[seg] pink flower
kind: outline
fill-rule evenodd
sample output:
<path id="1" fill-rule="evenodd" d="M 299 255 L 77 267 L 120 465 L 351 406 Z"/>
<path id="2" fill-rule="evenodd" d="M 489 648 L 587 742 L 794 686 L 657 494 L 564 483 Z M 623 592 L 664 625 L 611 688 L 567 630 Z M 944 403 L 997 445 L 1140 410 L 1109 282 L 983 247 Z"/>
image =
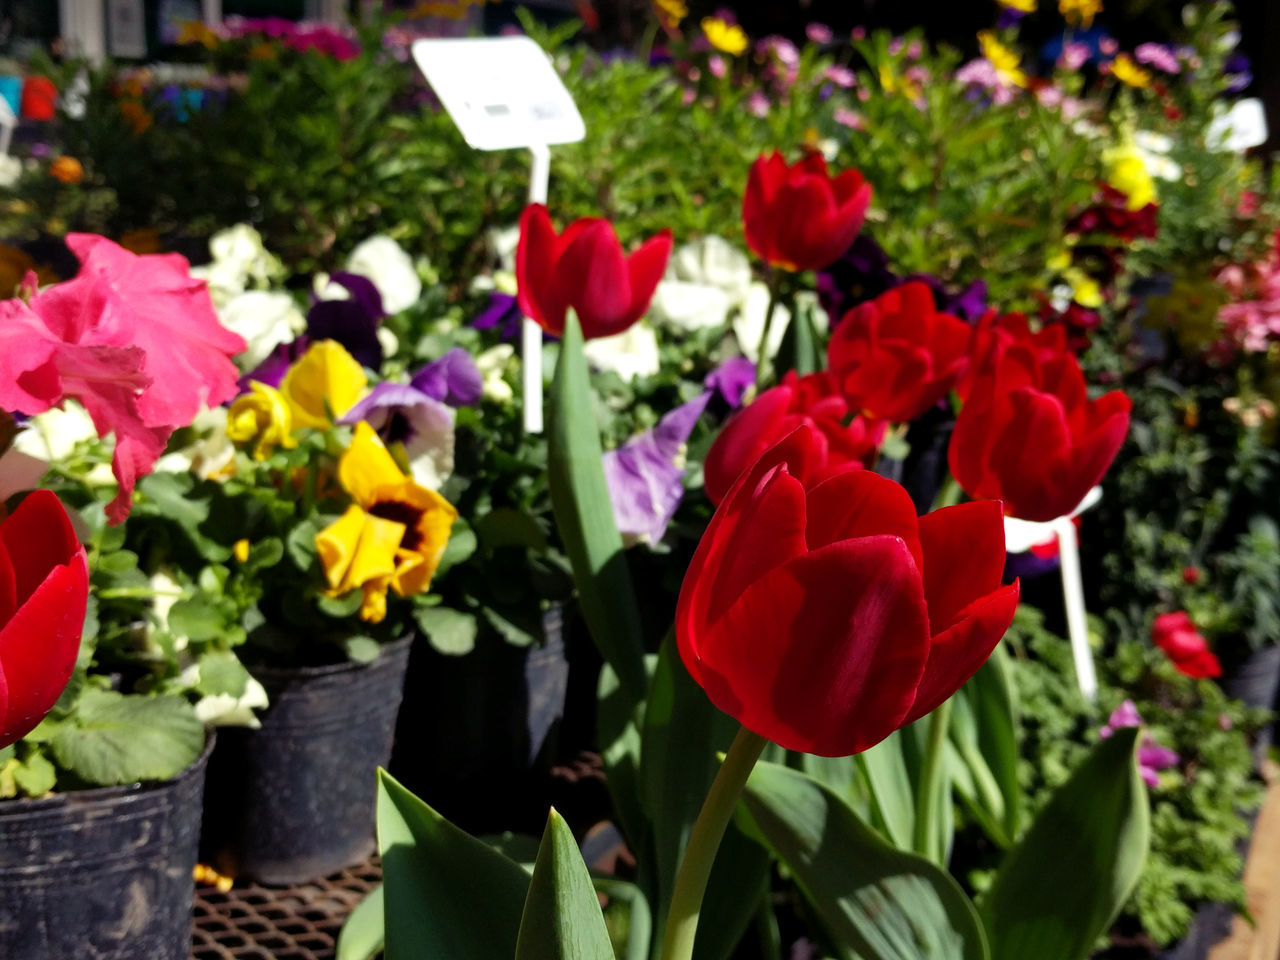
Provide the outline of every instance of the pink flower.
<path id="1" fill-rule="evenodd" d="M 1089 46 L 1084 44 L 1068 42 L 1064 44 L 1057 64 L 1064 69 L 1073 72 L 1077 71 L 1089 60 L 1091 53 Z"/>
<path id="2" fill-rule="evenodd" d="M 824 78 L 837 86 L 844 88 L 849 88 L 854 86 L 856 82 L 856 77 L 853 71 L 846 67 L 838 65 L 832 65 L 825 70 L 824 74 Z"/>
<path id="3" fill-rule="evenodd" d="M 728 74 L 727 65 L 723 57 L 717 54 L 713 54 L 708 61 L 708 68 L 711 74 L 717 78 L 723 78 Z"/>
<path id="4" fill-rule="evenodd" d="M 807 25 L 805 31 L 807 37 L 811 42 L 821 45 L 826 44 L 831 42 L 833 38 L 833 33 L 829 26 L 821 23 L 814 22 Z"/>
<path id="5" fill-rule="evenodd" d="M 861 113 L 844 107 L 837 107 L 833 112 L 833 118 L 835 122 L 855 130 L 861 130 L 865 129 L 865 118 Z"/>
<path id="6" fill-rule="evenodd" d="M 1176 74 L 1180 72 L 1180 64 L 1172 49 L 1165 45 L 1151 42 L 1138 45 L 1134 52 L 1135 58 L 1138 62 L 1147 64 L 1169 74 Z"/>
<path id="7" fill-rule="evenodd" d="M 851 31 L 850 36 L 853 41 L 860 41 L 866 38 L 867 33 L 865 26 L 855 26 Z"/>
<path id="8" fill-rule="evenodd" d="M 1119 51 L 1119 43 L 1114 38 L 1106 37 L 1099 41 L 1099 48 L 1102 54 L 1109 56 L 1113 56 Z"/>
<path id="9" fill-rule="evenodd" d="M 1159 783 L 1158 775 L 1160 771 L 1177 765 L 1180 761 L 1179 755 L 1174 751 L 1158 744 L 1148 732 L 1144 737 L 1137 751 L 1137 760 L 1141 777 L 1151 789 L 1157 787 Z M 1132 700 L 1125 699 L 1111 714 L 1106 725 L 1099 730 L 1099 736 L 1103 739 L 1109 738 L 1117 729 L 1139 727 L 1143 722 Z"/>
<path id="10" fill-rule="evenodd" d="M 113 469 L 120 490 L 106 511 L 115 524 L 127 517 L 136 480 L 150 471 L 175 428 L 189 424 L 204 406 L 215 406 L 236 395 L 238 373 L 230 358 L 246 348 L 244 339 L 220 326 L 204 282 L 190 277 L 188 261 L 176 254 L 136 256 L 101 236 L 69 233 L 65 242 L 82 263 L 74 279 L 31 294 L 30 299 L 0 300 L 0 408 L 35 415 L 74 397 L 87 409 L 100 436 L 116 435 Z"/>
<path id="11" fill-rule="evenodd" d="M 749 95 L 746 101 L 746 107 L 749 113 L 757 117 L 763 117 L 767 116 L 770 110 L 770 102 L 767 96 L 758 90 L 755 90 Z"/>

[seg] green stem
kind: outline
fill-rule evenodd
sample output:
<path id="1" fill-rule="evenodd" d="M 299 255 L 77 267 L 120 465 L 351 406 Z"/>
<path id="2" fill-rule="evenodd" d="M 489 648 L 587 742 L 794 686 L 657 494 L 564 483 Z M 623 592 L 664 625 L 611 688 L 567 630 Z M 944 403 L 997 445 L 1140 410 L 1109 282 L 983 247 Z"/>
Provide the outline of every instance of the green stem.
<path id="1" fill-rule="evenodd" d="M 780 296 L 776 281 L 770 276 L 769 285 L 770 297 L 765 315 L 762 334 L 758 350 L 758 357 L 756 371 L 756 388 L 757 394 L 763 390 L 768 372 L 769 363 L 768 346 L 770 333 L 775 312 L 780 300 Z"/>
<path id="2" fill-rule="evenodd" d="M 674 888 L 666 922 L 662 955 L 663 960 L 691 960 L 702 901 L 715 857 L 736 804 L 750 773 L 768 741 L 742 727 L 738 732 L 714 780 L 691 832 Z"/>
<path id="3" fill-rule="evenodd" d="M 952 703 L 949 698 L 930 714 L 926 747 L 917 791 L 913 843 L 916 852 L 936 862 L 941 862 L 942 852 L 936 845 L 937 834 L 935 818 L 936 812 L 942 802 L 941 794 L 944 786 L 943 763 Z"/>
<path id="4" fill-rule="evenodd" d="M 948 470 L 935 498 L 930 511 L 933 511 L 960 503 L 963 496 L 963 490 Z"/>

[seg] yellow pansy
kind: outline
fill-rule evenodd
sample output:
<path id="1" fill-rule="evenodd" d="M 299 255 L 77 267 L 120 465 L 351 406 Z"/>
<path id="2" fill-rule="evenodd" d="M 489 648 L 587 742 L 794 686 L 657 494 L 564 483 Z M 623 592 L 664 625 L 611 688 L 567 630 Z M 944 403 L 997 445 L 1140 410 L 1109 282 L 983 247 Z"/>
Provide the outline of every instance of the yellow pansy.
<path id="1" fill-rule="evenodd" d="M 1120 53 L 1111 63 L 1111 69 L 1114 76 L 1127 85 L 1138 88 L 1146 88 L 1152 83 L 1152 74 L 1140 66 L 1126 53 Z"/>
<path id="2" fill-rule="evenodd" d="M 745 52 L 749 42 L 747 36 L 740 26 L 716 17 L 706 17 L 701 20 L 701 27 L 707 39 L 713 47 L 733 56 L 738 56 Z"/>
<path id="3" fill-rule="evenodd" d="M 683 0 L 654 0 L 653 5 L 654 11 L 661 25 L 668 30 L 675 30 L 683 19 L 688 16 L 688 9 Z"/>
<path id="4" fill-rule="evenodd" d="M 338 596 L 359 587 L 364 593 L 360 617 L 375 623 L 385 618 L 387 589 L 405 597 L 427 590 L 446 546 L 457 511 L 446 499 L 405 476 L 369 424 L 363 421 L 356 425 L 352 443 L 339 462 L 339 479 L 355 502 L 340 518 L 316 536 L 317 551 L 326 575 L 329 596 Z"/>
<path id="5" fill-rule="evenodd" d="M 1020 56 L 1013 50 L 1002 44 L 992 31 L 980 31 L 978 36 L 983 56 L 992 64 L 1001 81 L 1007 85 L 1026 86 L 1027 80 L 1025 73 L 1020 69 Z"/>
<path id="6" fill-rule="evenodd" d="M 1035 13 L 1037 6 L 1037 0 L 996 0 L 1004 8 L 1015 10 L 1025 14 Z"/>
<path id="7" fill-rule="evenodd" d="M 257 381 L 250 381 L 250 392 L 237 397 L 228 411 L 226 430 L 228 438 L 237 445 L 253 444 L 252 456 L 256 460 L 265 460 L 278 446 L 289 450 L 297 445 L 292 435 L 293 417 L 290 408 L 279 390 Z"/>
<path id="8" fill-rule="evenodd" d="M 294 428 L 325 429 L 332 425 L 334 419 L 343 416 L 363 396 L 368 382 L 363 368 L 338 342 L 330 340 L 321 340 L 311 345 L 306 352 L 287 372 L 281 384 L 280 391 L 292 414 Z"/>
<path id="9" fill-rule="evenodd" d="M 1106 183 L 1127 196 L 1127 210 L 1138 210 L 1157 199 L 1155 185 L 1141 151 L 1131 143 L 1105 151 L 1103 158 L 1106 169 Z"/>
<path id="10" fill-rule="evenodd" d="M 1102 11 L 1103 7 L 1101 0 L 1059 0 L 1058 8 L 1061 15 L 1069 22 L 1078 23 L 1086 29 L 1090 27 L 1095 16 Z"/>
<path id="11" fill-rule="evenodd" d="M 1078 304 L 1089 309 L 1096 309 L 1102 306 L 1104 302 L 1100 286 L 1095 280 L 1076 267 L 1071 267 L 1063 272 L 1065 278 L 1072 288 L 1072 299 Z"/>

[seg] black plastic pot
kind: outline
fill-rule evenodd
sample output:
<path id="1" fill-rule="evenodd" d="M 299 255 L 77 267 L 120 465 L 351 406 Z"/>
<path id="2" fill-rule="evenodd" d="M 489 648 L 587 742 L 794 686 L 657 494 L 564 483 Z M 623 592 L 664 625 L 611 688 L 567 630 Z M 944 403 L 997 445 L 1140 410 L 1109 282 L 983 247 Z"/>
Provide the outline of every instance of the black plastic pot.
<path id="1" fill-rule="evenodd" d="M 1241 700 L 1251 706 L 1274 709 L 1280 692 L 1280 646 L 1269 646 L 1252 653 L 1240 662 L 1231 666 L 1222 678 L 1221 684 L 1227 695 Z M 1275 725 L 1270 723 L 1260 731 L 1255 748 L 1255 753 L 1260 765 L 1274 739 Z"/>
<path id="2" fill-rule="evenodd" d="M 202 856 L 224 874 L 255 879 L 266 884 L 288 884 L 321 878 L 365 859 L 375 849 L 376 768 L 388 764 L 411 643 L 407 638 L 385 646 L 372 663 L 296 668 L 256 668 L 251 671 L 267 690 L 271 705 L 260 715 L 261 729 L 224 728 L 210 762 L 205 797 L 205 826 L 202 836 Z"/>
<path id="3" fill-rule="evenodd" d="M 0 956 L 8 960 L 52 960 L 56 958 L 94 958 L 98 960 L 186 960 L 190 952 L 193 884 L 206 764 L 213 746 L 212 738 L 200 758 L 173 780 L 161 783 L 84 790 L 37 799 L 0 801 Z"/>

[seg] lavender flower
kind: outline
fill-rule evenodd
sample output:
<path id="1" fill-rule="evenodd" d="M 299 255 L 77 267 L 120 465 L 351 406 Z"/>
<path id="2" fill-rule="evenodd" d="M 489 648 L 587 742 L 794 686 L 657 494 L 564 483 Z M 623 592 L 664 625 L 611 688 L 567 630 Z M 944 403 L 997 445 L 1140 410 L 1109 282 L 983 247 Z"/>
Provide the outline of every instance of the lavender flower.
<path id="1" fill-rule="evenodd" d="M 732 411 L 741 406 L 747 392 L 755 383 L 755 366 L 748 358 L 739 356 L 724 361 L 704 378 L 704 387 L 719 394 Z"/>
<path id="2" fill-rule="evenodd" d="M 437 360 L 421 368 L 411 379 L 410 385 L 435 400 L 453 407 L 473 405 L 479 401 L 483 387 L 483 379 L 470 354 L 461 347 L 453 347 Z"/>
<path id="3" fill-rule="evenodd" d="M 442 403 L 412 386 L 383 381 L 341 418 L 340 423 L 353 424 L 363 420 L 369 423 L 388 446 L 398 443 L 402 445 L 412 473 L 417 483 L 436 490 L 452 471 L 454 450 L 454 425 L 452 412 Z"/>

